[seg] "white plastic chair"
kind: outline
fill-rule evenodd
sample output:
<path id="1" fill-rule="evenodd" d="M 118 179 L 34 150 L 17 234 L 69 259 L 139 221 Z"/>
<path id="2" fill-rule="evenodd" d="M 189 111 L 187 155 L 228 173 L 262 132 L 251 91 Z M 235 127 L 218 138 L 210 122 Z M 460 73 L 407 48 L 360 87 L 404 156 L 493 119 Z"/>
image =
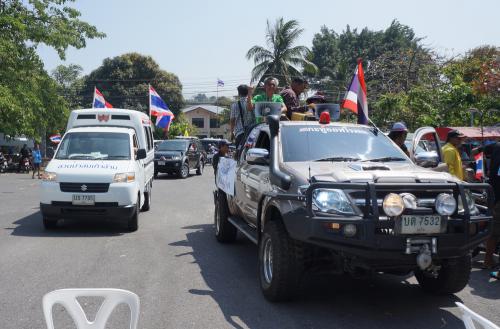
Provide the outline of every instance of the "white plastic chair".
<path id="1" fill-rule="evenodd" d="M 490 321 L 478 314 L 474 312 L 461 303 L 456 302 L 456 304 L 462 312 L 462 319 L 464 323 L 466 329 L 477 329 L 474 322 L 482 327 L 479 328 L 490 329 L 500 329 L 499 327 Z"/>
<path id="2" fill-rule="evenodd" d="M 46 322 L 47 329 L 54 329 L 52 310 L 54 304 L 61 304 L 68 312 L 77 326 L 77 329 L 105 329 L 106 324 L 112 312 L 116 306 L 123 303 L 129 306 L 131 314 L 130 325 L 130 329 L 137 329 L 140 304 L 139 298 L 136 294 L 126 290 L 116 289 L 61 289 L 47 293 L 43 298 L 43 310 Z M 97 313 L 94 321 L 90 323 L 81 305 L 76 298 L 78 297 L 103 297 L 105 298 Z"/>

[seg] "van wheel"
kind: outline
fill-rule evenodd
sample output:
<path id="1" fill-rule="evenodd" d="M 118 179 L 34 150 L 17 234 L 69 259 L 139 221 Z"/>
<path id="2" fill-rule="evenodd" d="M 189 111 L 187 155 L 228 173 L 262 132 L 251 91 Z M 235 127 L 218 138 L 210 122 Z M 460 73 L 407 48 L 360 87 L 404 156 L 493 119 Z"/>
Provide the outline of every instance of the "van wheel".
<path id="1" fill-rule="evenodd" d="M 204 168 L 204 163 L 202 159 L 200 159 L 198 167 L 196 173 L 198 175 L 202 175 Z"/>
<path id="2" fill-rule="evenodd" d="M 49 230 L 57 228 L 57 224 L 58 220 L 56 219 L 49 218 L 44 216 L 43 219 L 43 224 L 45 229 Z"/>
<path id="3" fill-rule="evenodd" d="M 129 219 L 127 224 L 128 228 L 129 231 L 132 232 L 137 231 L 138 227 L 138 222 L 140 203 L 140 196 L 138 196 L 137 202 L 135 208 L 135 210 L 133 214 Z"/>
<path id="4" fill-rule="evenodd" d="M 189 175 L 189 167 L 188 163 L 183 163 L 183 164 L 179 172 L 179 177 L 184 179 L 188 177 Z"/>
<path id="5" fill-rule="evenodd" d="M 151 189 L 152 191 L 151 187 L 148 192 L 144 192 L 144 199 L 145 197 L 144 203 L 141 209 L 143 211 L 148 211 L 150 210 L 151 200 Z"/>

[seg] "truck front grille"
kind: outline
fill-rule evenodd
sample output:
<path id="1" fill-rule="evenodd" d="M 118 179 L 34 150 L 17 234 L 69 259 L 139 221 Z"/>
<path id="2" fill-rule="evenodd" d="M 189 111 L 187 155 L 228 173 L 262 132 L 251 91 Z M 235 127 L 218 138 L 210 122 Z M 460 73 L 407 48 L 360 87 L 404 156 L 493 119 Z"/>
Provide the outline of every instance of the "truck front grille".
<path id="1" fill-rule="evenodd" d="M 85 193 L 104 193 L 108 192 L 109 187 L 110 183 L 77 183 L 61 182 L 60 185 L 60 189 L 62 192 Z"/>

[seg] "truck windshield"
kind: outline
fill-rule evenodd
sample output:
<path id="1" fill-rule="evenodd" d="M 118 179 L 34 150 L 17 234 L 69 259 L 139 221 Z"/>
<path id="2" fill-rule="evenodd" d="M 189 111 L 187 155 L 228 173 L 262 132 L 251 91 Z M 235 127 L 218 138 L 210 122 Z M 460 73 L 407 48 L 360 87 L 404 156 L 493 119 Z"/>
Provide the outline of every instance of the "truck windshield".
<path id="1" fill-rule="evenodd" d="M 57 159 L 100 160 L 128 160 L 131 158 L 130 143 L 130 136 L 125 133 L 93 132 L 74 132 L 65 135 L 55 157 Z"/>
<path id="2" fill-rule="evenodd" d="M 158 145 L 157 150 L 158 151 L 186 151 L 188 143 L 188 141 L 186 140 L 170 140 L 168 141 L 164 141 Z"/>
<path id="3" fill-rule="evenodd" d="M 375 133 L 373 128 L 365 127 L 346 127 L 332 126 L 324 127 L 307 125 L 299 126 L 281 126 L 281 132 L 282 146 L 284 161 L 289 162 L 316 161 L 382 161 L 386 162 L 391 161 L 409 161 L 403 152 L 391 142 L 389 138 L 382 133 Z"/>

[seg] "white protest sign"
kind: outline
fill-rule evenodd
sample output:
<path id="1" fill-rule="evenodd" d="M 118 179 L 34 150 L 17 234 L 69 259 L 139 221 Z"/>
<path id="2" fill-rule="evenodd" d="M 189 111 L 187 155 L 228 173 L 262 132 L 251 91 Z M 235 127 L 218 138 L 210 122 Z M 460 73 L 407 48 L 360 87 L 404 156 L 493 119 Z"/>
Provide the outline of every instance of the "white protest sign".
<path id="1" fill-rule="evenodd" d="M 218 188 L 219 188 L 229 195 L 234 196 L 234 186 L 236 174 L 236 161 L 232 159 L 221 157 L 219 160 L 217 171 L 217 175 L 216 184 Z"/>

